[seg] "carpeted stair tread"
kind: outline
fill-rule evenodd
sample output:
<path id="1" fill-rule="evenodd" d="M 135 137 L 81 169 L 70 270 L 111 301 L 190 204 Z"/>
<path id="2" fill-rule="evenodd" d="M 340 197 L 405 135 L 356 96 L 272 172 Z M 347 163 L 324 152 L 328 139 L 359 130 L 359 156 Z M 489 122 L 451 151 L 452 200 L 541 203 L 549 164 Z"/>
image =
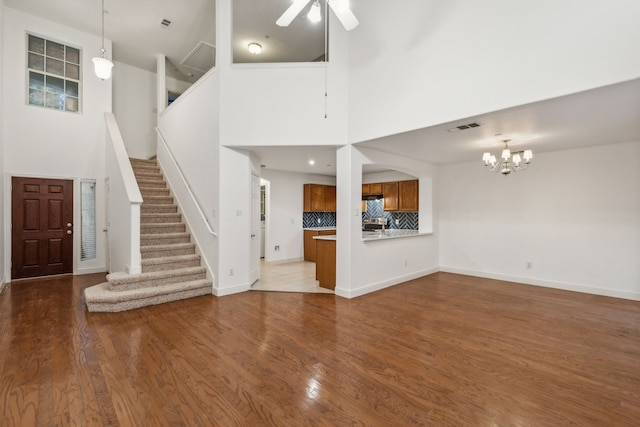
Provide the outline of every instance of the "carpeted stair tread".
<path id="1" fill-rule="evenodd" d="M 183 232 L 187 229 L 184 223 L 159 223 L 157 224 L 153 223 L 151 224 L 141 224 L 141 234 L 151 233 L 174 232 Z"/>
<path id="2" fill-rule="evenodd" d="M 107 276 L 109 286 L 113 292 L 117 292 L 140 288 L 161 286 L 167 284 L 206 279 L 206 268 L 198 266 L 199 267 L 190 267 L 170 270 L 147 272 L 136 274 L 130 274 L 123 272 L 112 273 Z"/>
<path id="3" fill-rule="evenodd" d="M 138 179 L 137 182 L 139 186 L 139 187 L 152 188 L 166 188 L 166 183 L 164 180 L 156 179 Z"/>
<path id="4" fill-rule="evenodd" d="M 149 272 L 169 270 L 196 267 L 200 266 L 201 258 L 199 255 L 195 254 L 172 256 L 152 258 L 143 259 L 141 264 L 143 273 Z"/>
<path id="5" fill-rule="evenodd" d="M 148 213 L 177 213 L 177 206 L 170 204 L 153 204 L 143 203 L 141 206 L 141 213 L 145 214 Z"/>
<path id="6" fill-rule="evenodd" d="M 152 233 L 141 235 L 141 248 L 151 246 L 165 245 L 180 244 L 190 244 L 190 234 L 187 232 L 178 232 L 174 233 L 158 233 L 154 234 Z"/>
<path id="7" fill-rule="evenodd" d="M 195 243 L 177 243 L 175 244 L 161 244 L 145 246 L 141 246 L 141 259 L 156 258 L 170 256 L 190 255 L 195 253 Z"/>
<path id="8" fill-rule="evenodd" d="M 172 196 L 147 196 L 147 197 L 143 197 L 143 202 L 142 206 L 144 206 L 146 202 L 147 203 L 154 205 L 172 205 L 174 201 Z"/>
<path id="9" fill-rule="evenodd" d="M 109 289 L 108 282 L 87 288 L 84 291 L 87 308 L 90 312 L 117 312 L 194 297 L 198 296 L 209 295 L 212 293 L 212 282 L 206 279 L 159 286 L 151 288 L 136 289 L 120 292 L 114 292 Z"/>
<path id="10" fill-rule="evenodd" d="M 177 213 L 141 213 L 141 224 L 162 223 L 179 223 L 181 220 L 181 214 Z"/>

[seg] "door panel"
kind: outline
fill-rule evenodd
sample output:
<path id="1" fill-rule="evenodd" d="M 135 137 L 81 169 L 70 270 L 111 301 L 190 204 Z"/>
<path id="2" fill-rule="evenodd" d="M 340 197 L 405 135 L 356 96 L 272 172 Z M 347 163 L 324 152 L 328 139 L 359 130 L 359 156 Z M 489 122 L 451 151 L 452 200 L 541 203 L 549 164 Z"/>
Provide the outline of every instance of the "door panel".
<path id="1" fill-rule="evenodd" d="M 63 180 L 15 177 L 12 180 L 12 264 L 11 275 L 15 279 L 56 274 L 71 273 L 73 268 L 73 180 Z"/>

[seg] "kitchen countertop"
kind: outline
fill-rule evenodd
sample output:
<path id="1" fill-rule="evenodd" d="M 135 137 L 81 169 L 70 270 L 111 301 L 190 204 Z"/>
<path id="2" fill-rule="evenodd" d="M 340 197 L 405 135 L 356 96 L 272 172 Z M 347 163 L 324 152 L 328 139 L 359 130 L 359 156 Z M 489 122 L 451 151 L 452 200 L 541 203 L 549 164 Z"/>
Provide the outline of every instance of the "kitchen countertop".
<path id="1" fill-rule="evenodd" d="M 433 233 L 421 233 L 417 230 L 406 230 L 392 229 L 388 229 L 383 232 L 381 231 L 362 231 L 362 240 L 366 242 L 369 241 L 377 241 L 398 238 L 402 238 L 429 235 Z M 324 236 L 314 236 L 313 239 L 324 240 L 336 240 L 337 236 L 335 235 L 326 235 Z"/>

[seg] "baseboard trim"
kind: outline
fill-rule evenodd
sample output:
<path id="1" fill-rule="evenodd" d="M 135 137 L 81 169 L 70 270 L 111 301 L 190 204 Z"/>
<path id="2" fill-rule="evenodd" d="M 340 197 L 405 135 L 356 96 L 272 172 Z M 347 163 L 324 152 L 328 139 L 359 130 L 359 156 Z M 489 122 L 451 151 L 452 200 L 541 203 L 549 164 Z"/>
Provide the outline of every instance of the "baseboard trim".
<path id="1" fill-rule="evenodd" d="M 251 285 L 236 285 L 238 286 L 234 286 L 220 289 L 221 288 L 214 287 L 212 292 L 214 296 L 220 297 L 233 294 L 245 292 L 249 291 L 251 287 Z"/>
<path id="2" fill-rule="evenodd" d="M 478 271 L 446 267 L 440 267 L 441 272 L 451 273 L 511 282 L 529 285 L 563 290 L 605 296 L 631 300 L 640 301 L 640 293 L 620 290 L 600 288 L 589 286 L 560 282 L 541 280 L 501 274 L 490 273 Z"/>
<path id="3" fill-rule="evenodd" d="M 296 257 L 298 258 L 291 258 L 278 260 L 270 261 L 264 260 L 264 264 L 267 265 L 278 265 L 304 261 L 304 258 L 300 257 Z"/>
<path id="4" fill-rule="evenodd" d="M 402 283 L 428 275 L 440 271 L 438 267 L 433 267 L 412 273 L 396 277 L 354 289 L 347 289 L 337 286 L 334 291 L 337 296 L 348 298 L 353 298 L 377 291 Z"/>

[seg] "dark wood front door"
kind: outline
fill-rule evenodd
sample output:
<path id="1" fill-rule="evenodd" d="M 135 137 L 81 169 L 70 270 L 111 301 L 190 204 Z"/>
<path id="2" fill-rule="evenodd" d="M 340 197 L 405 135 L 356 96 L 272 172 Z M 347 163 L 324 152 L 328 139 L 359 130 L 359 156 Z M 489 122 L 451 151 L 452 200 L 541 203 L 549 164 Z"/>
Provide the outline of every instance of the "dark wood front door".
<path id="1" fill-rule="evenodd" d="M 68 273 L 73 271 L 73 181 L 67 180 L 13 177 L 12 182 L 12 266 L 11 271 L 12 279 Z"/>

